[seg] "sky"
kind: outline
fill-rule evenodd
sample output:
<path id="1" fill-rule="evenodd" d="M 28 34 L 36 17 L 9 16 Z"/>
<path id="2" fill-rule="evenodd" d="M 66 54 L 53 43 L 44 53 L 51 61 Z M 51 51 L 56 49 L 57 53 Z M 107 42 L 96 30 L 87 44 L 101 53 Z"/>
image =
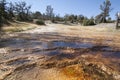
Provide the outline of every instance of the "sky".
<path id="1" fill-rule="evenodd" d="M 64 16 L 66 14 L 74 14 L 79 15 L 81 14 L 90 18 L 91 16 L 95 16 L 101 13 L 100 6 L 105 0 L 6 0 L 9 1 L 15 2 L 20 1 L 25 1 L 28 5 L 32 5 L 31 11 L 35 12 L 36 11 L 40 11 L 41 13 L 45 13 L 46 11 L 46 7 L 47 5 L 51 5 L 53 7 L 55 15 L 56 14 L 60 14 L 60 16 Z M 120 0 L 110 0 L 112 4 L 111 6 L 113 9 L 110 13 L 110 17 L 112 17 L 112 19 L 115 19 L 115 14 L 118 12 L 120 12 Z"/>

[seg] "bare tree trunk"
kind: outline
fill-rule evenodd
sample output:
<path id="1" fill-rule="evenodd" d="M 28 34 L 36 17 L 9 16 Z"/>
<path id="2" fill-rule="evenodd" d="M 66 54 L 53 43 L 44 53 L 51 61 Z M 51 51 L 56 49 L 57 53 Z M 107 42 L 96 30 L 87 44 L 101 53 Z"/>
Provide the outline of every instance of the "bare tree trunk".
<path id="1" fill-rule="evenodd" d="M 116 25 L 116 29 L 118 29 L 118 20 L 117 18 Z"/>
<path id="2" fill-rule="evenodd" d="M 117 19 L 116 25 L 116 29 L 120 29 L 119 23 L 120 21 L 120 19 Z"/>
<path id="3" fill-rule="evenodd" d="M 0 15 L 0 39 L 1 41 L 1 37 L 2 25 L 2 19 Z"/>

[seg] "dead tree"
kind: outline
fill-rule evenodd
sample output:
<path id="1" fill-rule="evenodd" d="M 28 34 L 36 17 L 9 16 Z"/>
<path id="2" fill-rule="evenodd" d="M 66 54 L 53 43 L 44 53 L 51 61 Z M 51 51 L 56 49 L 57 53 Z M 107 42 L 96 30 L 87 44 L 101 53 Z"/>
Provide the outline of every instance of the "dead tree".
<path id="1" fill-rule="evenodd" d="M 119 25 L 120 21 L 120 12 L 118 12 L 117 15 L 116 27 L 116 29 L 119 29 L 120 27 Z"/>

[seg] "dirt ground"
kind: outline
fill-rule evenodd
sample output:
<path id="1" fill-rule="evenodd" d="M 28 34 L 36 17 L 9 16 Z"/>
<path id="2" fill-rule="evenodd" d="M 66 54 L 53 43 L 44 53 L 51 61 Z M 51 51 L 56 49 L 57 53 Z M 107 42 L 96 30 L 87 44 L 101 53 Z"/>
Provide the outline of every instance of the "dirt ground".
<path id="1" fill-rule="evenodd" d="M 1 41 L 0 45 L 0 80 L 120 80 L 120 30 L 116 30 L 114 26 L 114 24 L 101 24 L 94 26 L 69 25 L 61 24 L 48 24 L 45 26 L 38 26 L 34 29 L 28 30 L 26 31 L 13 33 Z"/>

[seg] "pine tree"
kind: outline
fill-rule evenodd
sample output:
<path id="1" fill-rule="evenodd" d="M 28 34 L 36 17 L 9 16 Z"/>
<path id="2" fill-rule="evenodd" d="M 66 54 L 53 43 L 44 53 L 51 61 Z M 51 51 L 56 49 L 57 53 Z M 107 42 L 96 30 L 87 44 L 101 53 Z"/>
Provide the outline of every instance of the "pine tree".
<path id="1" fill-rule="evenodd" d="M 109 17 L 109 13 L 112 9 L 111 8 L 111 4 L 110 0 L 106 0 L 106 2 L 105 0 L 101 6 L 100 4 L 100 10 L 102 11 L 101 15 L 102 13 L 102 21 L 100 22 L 106 22 L 106 17 Z"/>

